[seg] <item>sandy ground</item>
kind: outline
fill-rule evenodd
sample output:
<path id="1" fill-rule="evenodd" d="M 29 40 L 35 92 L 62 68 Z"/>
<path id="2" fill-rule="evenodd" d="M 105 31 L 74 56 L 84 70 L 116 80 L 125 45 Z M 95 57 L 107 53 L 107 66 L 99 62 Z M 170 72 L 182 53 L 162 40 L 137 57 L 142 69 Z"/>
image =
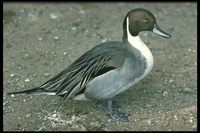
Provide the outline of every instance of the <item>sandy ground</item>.
<path id="1" fill-rule="evenodd" d="M 41 3 L 40 4 L 32 3 L 23 4 L 15 3 L 9 4 L 4 2 L 3 9 L 3 102 L 3 131 L 20 130 L 31 131 L 29 130 L 70 131 L 86 130 L 95 131 L 146 131 L 144 130 L 153 131 L 157 130 L 164 131 L 197 131 L 197 3 L 112 3 L 108 4 L 98 3 L 64 3 L 60 4 L 54 3 L 49 4 Z M 112 99 L 119 103 L 122 112 L 130 113 L 129 122 L 121 122 L 110 119 L 103 110 L 99 108 L 95 102 L 82 102 L 70 100 L 63 102 L 61 97 L 41 95 L 21 95 L 9 96 L 5 94 L 9 92 L 29 89 L 40 85 L 64 69 L 77 58 L 88 50 L 104 41 L 111 40 L 121 41 L 122 35 L 122 23 L 125 16 L 130 10 L 140 7 L 150 10 L 155 16 L 160 27 L 172 35 L 172 39 L 165 39 L 150 32 L 143 32 L 141 36 L 152 52 L 155 60 L 155 64 L 153 69 L 149 76 L 125 92 Z"/>

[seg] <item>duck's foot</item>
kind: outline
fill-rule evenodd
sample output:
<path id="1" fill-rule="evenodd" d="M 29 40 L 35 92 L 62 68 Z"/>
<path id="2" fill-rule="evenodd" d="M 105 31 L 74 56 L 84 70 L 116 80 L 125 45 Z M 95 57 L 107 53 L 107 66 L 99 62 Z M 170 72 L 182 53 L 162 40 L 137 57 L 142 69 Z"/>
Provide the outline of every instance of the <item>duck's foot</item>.
<path id="1" fill-rule="evenodd" d="M 129 122 L 128 117 L 131 115 L 129 114 L 123 113 L 119 111 L 111 111 L 113 112 L 109 113 L 110 117 L 115 120 L 127 122 Z"/>
<path id="2" fill-rule="evenodd" d="M 130 115 L 131 114 L 126 114 L 116 110 L 113 110 L 113 108 L 117 108 L 120 106 L 115 102 L 110 101 L 112 100 L 105 101 L 105 100 L 103 101 L 98 101 L 99 104 L 101 108 L 102 108 L 107 111 L 111 118 L 115 120 L 127 122 L 129 121 L 128 118 Z"/>

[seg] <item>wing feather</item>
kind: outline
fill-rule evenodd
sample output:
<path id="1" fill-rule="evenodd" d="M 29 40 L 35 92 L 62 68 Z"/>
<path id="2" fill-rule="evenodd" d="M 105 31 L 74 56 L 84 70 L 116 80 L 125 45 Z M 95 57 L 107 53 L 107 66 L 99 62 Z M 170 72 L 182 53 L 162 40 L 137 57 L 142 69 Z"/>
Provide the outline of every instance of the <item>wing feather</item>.
<path id="1" fill-rule="evenodd" d="M 120 45 L 119 44 L 117 48 L 114 44 L 112 47 L 107 47 L 107 51 L 103 47 L 99 49 L 89 51 L 79 58 L 72 64 L 68 67 L 64 75 L 62 74 L 61 73 L 61 77 L 65 79 L 59 83 L 59 85 L 57 89 L 56 95 L 64 95 L 64 100 L 74 97 L 77 93 L 81 92 L 85 88 L 89 81 L 91 81 L 99 72 L 100 71 L 107 68 L 108 67 L 112 67 L 112 69 L 122 66 L 122 64 L 124 60 L 125 53 Z M 112 59 L 117 60 L 119 60 L 113 63 Z M 103 53 L 102 54 L 102 49 L 104 49 Z M 117 58 L 120 57 L 122 58 Z M 117 62 L 118 64 L 115 63 Z M 105 73 L 100 73 L 103 74 Z"/>
<path id="2" fill-rule="evenodd" d="M 76 60 L 66 69 L 51 79 L 40 86 L 32 89 L 19 92 L 15 92 L 12 94 L 23 93 L 28 93 L 35 94 L 33 93 L 42 94 L 52 94 L 62 96 L 64 96 L 64 100 L 71 98 L 72 98 L 77 95 L 84 93 L 84 90 L 88 83 L 89 82 L 94 78 L 109 71 L 109 70 L 121 67 L 125 58 L 124 56 L 126 56 L 126 52 L 123 50 L 123 46 L 121 42 L 107 42 L 99 45 L 95 47 L 89 51 L 84 54 Z"/>

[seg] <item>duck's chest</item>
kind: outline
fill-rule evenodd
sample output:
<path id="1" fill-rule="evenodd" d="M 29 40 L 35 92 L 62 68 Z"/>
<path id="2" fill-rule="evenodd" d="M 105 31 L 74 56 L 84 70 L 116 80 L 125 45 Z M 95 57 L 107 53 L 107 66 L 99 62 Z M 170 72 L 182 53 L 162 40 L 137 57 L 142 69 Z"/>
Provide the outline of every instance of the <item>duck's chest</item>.
<path id="1" fill-rule="evenodd" d="M 142 65 L 143 64 L 145 64 L 145 70 L 143 76 L 143 77 L 147 76 L 152 69 L 153 68 L 154 60 L 153 56 L 150 50 L 144 43 L 139 36 L 135 36 L 137 37 L 133 37 L 129 38 L 129 43 L 132 45 L 129 45 L 129 51 L 132 52 L 132 53 L 134 57 L 133 57 L 136 61 L 137 62 Z"/>
<path id="2" fill-rule="evenodd" d="M 128 53 L 128 58 L 125 59 L 121 72 L 122 74 L 130 80 L 132 80 L 133 85 L 134 84 L 144 78 L 149 74 L 153 67 L 154 61 L 153 56 L 150 50 L 140 39 L 141 38 L 136 38 L 136 39 L 132 41 L 135 43 L 130 45 L 130 44 L 126 46 Z"/>

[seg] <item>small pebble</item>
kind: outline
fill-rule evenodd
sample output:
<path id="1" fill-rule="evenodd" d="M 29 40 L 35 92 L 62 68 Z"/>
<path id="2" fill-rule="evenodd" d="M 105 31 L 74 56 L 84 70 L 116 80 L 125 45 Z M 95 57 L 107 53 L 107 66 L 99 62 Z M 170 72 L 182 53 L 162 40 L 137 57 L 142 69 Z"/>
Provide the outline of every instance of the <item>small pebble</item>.
<path id="1" fill-rule="evenodd" d="M 16 75 L 12 73 L 11 75 L 10 73 L 10 77 L 14 77 Z"/>
<path id="2" fill-rule="evenodd" d="M 58 40 L 58 36 L 55 36 L 54 39 L 57 40 Z"/>
<path id="3" fill-rule="evenodd" d="M 163 96 L 165 96 L 169 94 L 167 93 L 169 92 L 165 91 L 163 92 Z"/>
<path id="4" fill-rule="evenodd" d="M 32 114 L 27 114 L 26 117 L 30 117 L 31 115 Z"/>
<path id="5" fill-rule="evenodd" d="M 187 92 L 191 93 L 192 91 L 192 89 L 190 88 L 184 88 L 184 91 Z"/>
<path id="6" fill-rule="evenodd" d="M 49 73 L 44 73 L 45 78 L 46 77 L 50 75 Z"/>
<path id="7" fill-rule="evenodd" d="M 50 13 L 50 18 L 53 19 L 57 19 L 58 17 L 56 14 L 52 13 Z"/>
<path id="8" fill-rule="evenodd" d="M 30 79 L 28 77 L 26 80 L 25 78 L 25 82 L 30 82 Z"/>
<path id="9" fill-rule="evenodd" d="M 151 119 L 149 120 L 147 120 L 147 124 L 150 125 L 151 125 L 152 121 L 151 123 Z"/>

